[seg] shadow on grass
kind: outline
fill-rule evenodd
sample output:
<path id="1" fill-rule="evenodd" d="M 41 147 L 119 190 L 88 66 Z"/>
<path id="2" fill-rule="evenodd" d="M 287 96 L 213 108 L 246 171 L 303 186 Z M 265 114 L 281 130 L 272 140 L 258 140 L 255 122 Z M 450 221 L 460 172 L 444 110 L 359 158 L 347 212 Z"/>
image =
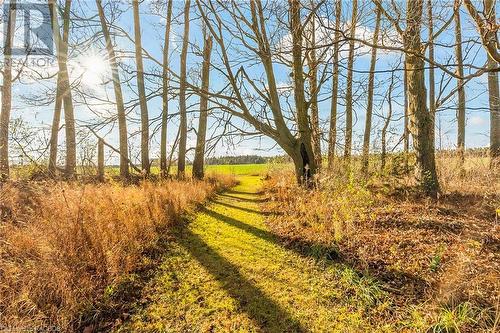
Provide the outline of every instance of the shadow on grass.
<path id="1" fill-rule="evenodd" d="M 252 209 L 235 205 L 230 204 L 219 200 L 214 200 L 212 201 L 218 205 L 224 206 L 231 209 L 236 209 L 250 213 L 258 214 L 268 216 L 266 215 L 270 215 L 270 214 L 266 212 L 262 212 L 259 210 Z"/>
<path id="2" fill-rule="evenodd" d="M 216 252 L 211 248 L 198 236 L 186 228 L 182 231 L 183 236 L 179 238 L 179 244 L 185 248 L 197 261 L 209 271 L 211 275 L 217 279 L 232 298 L 238 302 L 240 308 L 250 316 L 260 327 L 265 332 L 304 332 L 306 331 L 297 320 L 292 317 L 290 313 L 283 309 L 254 285 L 240 274 L 238 268 Z"/>
<path id="3" fill-rule="evenodd" d="M 292 251 L 301 256 L 324 261 L 327 265 L 341 264 L 355 271 L 358 276 L 363 276 L 374 277 L 381 285 L 381 287 L 392 295 L 398 298 L 398 302 L 404 300 L 399 300 L 403 295 L 406 300 L 414 301 L 424 296 L 425 291 L 428 286 L 428 282 L 418 276 L 390 268 L 384 262 L 372 262 L 366 263 L 356 257 L 348 257 L 342 254 L 336 246 L 326 246 L 320 243 L 307 241 L 299 238 L 293 238 L 277 234 L 251 225 L 234 218 L 221 214 L 209 209 L 205 208 L 203 212 L 215 219 L 249 233 L 266 241 L 281 245 L 285 248 Z"/>
<path id="4" fill-rule="evenodd" d="M 219 196 L 235 200 L 244 201 L 248 202 L 261 203 L 266 201 L 266 199 L 262 198 L 254 198 L 242 197 L 235 195 L 228 194 L 228 192 L 224 193 Z M 233 193 L 235 192 L 231 192 L 229 193 Z M 253 195 L 255 195 L 254 192 Z M 247 193 L 246 195 L 248 195 Z"/>

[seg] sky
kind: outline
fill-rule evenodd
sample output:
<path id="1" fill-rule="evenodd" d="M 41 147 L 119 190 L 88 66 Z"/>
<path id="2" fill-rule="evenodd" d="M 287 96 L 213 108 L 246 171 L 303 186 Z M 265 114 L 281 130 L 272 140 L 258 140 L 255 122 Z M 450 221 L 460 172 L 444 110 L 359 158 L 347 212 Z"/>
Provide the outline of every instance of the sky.
<path id="1" fill-rule="evenodd" d="M 114 106 L 101 100 L 114 100 L 109 67 L 101 38 L 84 41 L 101 27 L 94 21 L 74 18 L 73 26 L 80 27 L 70 33 L 70 44 L 80 46 L 72 50 L 70 64 L 71 80 L 83 93 L 74 93 L 76 118 L 80 127 L 103 118 L 113 118 L 115 111 Z M 48 133 L 53 114 L 53 98 L 55 83 L 56 64 L 54 57 L 39 57 L 35 59 L 30 58 L 29 68 L 13 86 L 13 119 L 22 118 L 27 125 L 36 129 L 41 133 Z M 489 121 L 487 87 L 487 75 L 470 80 L 466 87 L 467 112 L 466 143 L 467 148 L 488 146 L 489 142 Z M 377 57 L 375 103 L 372 136 L 372 149 L 378 149 L 380 144 L 379 135 L 384 115 L 388 109 L 387 103 L 383 103 L 390 81 L 390 75 L 386 71 L 400 61 L 400 53 L 379 50 Z M 369 48 L 357 44 L 354 79 L 355 85 L 355 105 L 354 150 L 358 150 L 361 145 L 366 109 L 366 87 L 370 59 Z M 143 48 L 156 59 L 162 60 L 165 8 L 159 8 L 151 1 L 144 1 L 141 5 L 141 24 Z M 234 140 L 227 139 L 210 153 L 217 156 L 226 155 L 255 154 L 269 156 L 283 154 L 282 150 L 268 137 L 230 137 Z M 454 148 L 456 139 L 456 98 L 454 97 L 438 111 L 437 121 L 440 126 L 437 132 L 436 147 Z M 478 43 L 478 34 L 467 13 L 462 8 L 461 16 L 465 62 L 480 66 L 486 62 L 485 52 Z M 139 108 L 129 103 L 137 97 L 135 78 L 122 69 L 120 73 L 123 79 L 130 79 L 123 86 L 126 104 L 129 111 L 129 133 L 134 134 L 130 139 L 134 159 L 138 157 L 139 131 Z M 389 148 L 398 143 L 402 132 L 403 95 L 402 88 L 402 71 L 399 71 L 393 94 L 395 115 L 390 127 Z M 183 24 L 182 10 L 184 1 L 174 1 L 174 20 L 170 45 L 172 69 L 178 73 Z M 446 47 L 454 44 L 454 23 L 438 38 L 435 54 L 439 63 L 454 62 L 454 47 Z M 361 2 L 357 37 L 371 40 L 374 27 L 373 5 L 366 0 Z M 347 47 L 343 45 L 341 55 L 340 102 L 338 124 L 340 132 L 338 149 L 342 150 L 344 117 L 344 103 L 347 60 Z M 115 39 L 123 67 L 133 71 L 136 66 L 132 58 L 134 46 L 126 37 Z M 127 1 L 113 2 L 126 12 L 114 23 L 133 37 L 133 21 L 131 9 Z M 327 130 L 329 121 L 331 84 L 329 80 L 323 88 L 321 97 L 325 97 L 319 106 L 323 129 Z M 197 13 L 193 5 L 191 12 L 190 43 L 202 47 L 202 33 Z M 96 16 L 95 2 L 78 0 L 73 3 L 74 14 L 84 18 Z M 438 30 L 451 15 L 448 1 L 435 1 L 435 11 L 441 19 L 435 19 L 434 30 Z M 282 65 L 275 65 L 276 80 L 285 93 L 291 85 L 290 71 Z M 158 127 L 158 118 L 161 112 L 161 96 L 148 100 L 148 106 L 154 129 Z M 103 127 L 99 133 L 110 143 L 118 147 L 117 124 Z M 457 82 L 442 73 L 441 69 L 436 69 L 436 83 L 438 92 L 440 84 L 445 85 L 445 92 L 454 88 Z M 201 63 L 201 57 L 190 52 L 188 59 L 188 70 L 194 80 Z M 343 4 L 343 26 L 348 27 L 350 21 L 351 2 L 346 0 Z M 263 73 L 261 64 L 255 64 L 246 68 L 251 77 L 260 78 Z M 212 69 L 211 86 L 215 89 L 225 84 L 223 78 Z M 154 94 L 158 89 L 158 78 L 148 75 L 147 91 Z M 154 135 L 151 144 L 152 158 L 159 157 L 159 135 Z M 174 118 L 169 125 L 169 145 L 174 141 L 178 119 Z M 14 43 L 23 43 L 22 22 L 20 17 Z M 153 61 L 145 60 L 146 72 L 158 72 L 158 67 Z M 391 37 L 397 36 L 389 22 L 385 21 L 382 28 Z M 168 105 L 172 113 L 176 113 L 178 109 L 177 99 L 173 98 Z M 198 98 L 192 95 L 187 102 L 195 112 Z M 188 139 L 188 146 L 195 146 L 195 133 L 191 132 Z M 215 66 L 220 62 L 216 48 L 211 56 Z M 286 45 L 286 31 L 278 31 L 282 44 Z M 194 111 L 190 116 L 190 124 L 196 127 L 196 116 Z M 426 41 L 428 29 L 424 25 L 421 37 Z M 239 126 L 250 128 L 240 120 L 231 119 Z M 328 37 L 328 33 L 318 28 L 318 36 Z M 92 145 L 95 140 L 91 137 L 81 141 Z M 209 128 L 215 128 L 216 120 L 211 117 Z M 117 155 L 108 158 L 108 163 L 116 163 Z M 271 18 L 268 22 L 271 30 L 275 23 Z M 229 19 L 226 13 L 220 12 L 222 19 Z M 24 62 L 24 57 L 16 57 L 15 61 Z M 64 141 L 63 130 L 59 140 Z M 474 70 L 465 69 L 466 75 Z M 385 42 L 398 44 L 398 40 Z M 238 58 L 234 49 L 231 54 Z M 219 131 L 214 129 L 209 136 Z M 32 18 L 36 22 L 36 13 Z M 0 30 L 5 28 L 1 23 Z"/>

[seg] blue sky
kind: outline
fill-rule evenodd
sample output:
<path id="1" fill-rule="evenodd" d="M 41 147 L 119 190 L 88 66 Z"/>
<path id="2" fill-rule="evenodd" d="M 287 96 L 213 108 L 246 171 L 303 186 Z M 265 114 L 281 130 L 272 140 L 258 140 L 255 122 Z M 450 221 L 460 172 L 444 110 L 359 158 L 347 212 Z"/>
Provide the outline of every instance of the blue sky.
<path id="1" fill-rule="evenodd" d="M 81 81 L 82 89 L 96 95 L 114 100 L 102 39 L 79 52 L 74 52 L 72 59 L 72 80 Z M 53 105 L 30 105 L 23 96 L 35 97 L 41 102 L 46 100 L 55 85 L 55 79 L 38 80 L 24 75 L 21 82 L 16 82 L 13 89 L 13 118 L 21 117 L 29 124 L 41 129 L 49 128 L 53 112 Z M 466 87 L 467 112 L 466 147 L 483 147 L 489 144 L 489 120 L 487 90 L 487 76 L 483 75 L 470 81 Z M 376 88 L 372 138 L 374 150 L 378 147 L 382 118 L 378 116 L 387 113 L 387 104 L 381 104 L 390 80 L 389 74 L 384 72 L 400 60 L 400 53 L 379 52 L 377 64 Z M 361 55 L 367 48 L 361 48 L 355 63 L 355 109 L 354 148 L 359 148 L 363 132 L 366 103 L 366 85 L 370 58 L 369 54 Z M 164 28 L 164 18 L 151 13 L 152 1 L 145 1 L 141 6 L 143 46 L 155 59 L 161 60 L 162 55 Z M 269 138 L 248 138 L 243 141 L 235 137 L 235 145 L 221 145 L 214 151 L 214 155 L 243 154 L 273 155 L 283 153 Z M 478 43 L 478 35 L 466 12 L 462 10 L 462 29 L 464 44 L 465 62 L 481 66 L 486 60 L 484 51 Z M 455 112 L 456 98 L 452 98 L 439 111 L 438 118 L 441 124 L 441 137 L 437 139 L 437 147 L 441 141 L 442 148 L 454 148 L 456 139 L 456 129 Z M 175 21 L 172 26 L 171 49 L 171 68 L 178 73 L 180 50 L 180 41 L 182 37 L 182 16 L 178 17 L 184 5 L 183 1 L 174 1 L 174 13 Z M 398 141 L 402 131 L 402 71 L 394 92 L 394 120 L 391 124 L 390 148 Z M 101 115 L 97 117 L 86 107 L 77 103 L 75 113 L 80 124 L 114 115 L 114 105 L 98 105 L 94 99 L 92 109 Z M 371 2 L 365 1 L 360 4 L 360 19 L 358 30 L 363 31 L 370 41 L 374 23 Z M 134 62 L 129 58 L 134 46 L 125 38 L 118 38 L 117 49 L 121 50 L 122 63 L 134 69 Z M 126 2 L 121 2 L 120 7 L 127 10 L 116 23 L 133 36 L 132 13 Z M 190 40 L 193 44 L 201 45 L 202 41 L 200 23 L 193 5 Z M 454 57 L 454 47 L 436 46 L 436 59 L 443 64 Z M 278 85 L 285 87 L 290 85 L 290 73 L 284 66 L 276 65 L 275 69 Z M 74 1 L 74 8 L 78 8 L 80 14 L 91 16 L 95 14 L 95 4 L 91 1 Z M 450 9 L 444 6 L 449 2 L 436 2 L 435 10 L 443 13 L 443 19 L 435 22 L 436 31 L 451 14 Z M 150 99 L 148 105 L 151 119 L 157 118 L 161 111 L 161 97 Z M 454 45 L 454 23 L 435 42 L 445 45 Z M 101 132 L 110 143 L 117 145 L 117 127 L 109 125 Z M 325 129 L 329 119 L 330 101 L 326 100 L 320 103 L 320 116 Z M 129 133 L 137 132 L 139 128 L 137 121 L 139 111 L 137 106 L 130 112 Z M 126 102 L 136 98 L 135 79 L 131 79 L 129 86 L 123 85 Z M 189 53 L 188 70 L 196 72 L 201 62 L 200 56 Z M 173 119 L 169 126 L 169 143 L 174 141 L 178 119 Z M 151 151 L 153 157 L 157 157 L 159 152 L 158 135 L 154 135 Z M 262 76 L 262 68 L 257 65 L 247 69 L 251 76 L 258 77 Z M 350 22 L 350 2 L 344 2 L 343 21 Z M 224 84 L 219 75 L 212 71 L 212 87 L 218 87 Z M 342 68 L 340 101 L 343 105 L 346 71 Z M 344 107 L 340 105 L 338 122 L 340 130 L 344 123 Z M 154 62 L 145 61 L 147 71 L 159 70 Z M 52 74 L 55 66 L 46 66 L 42 69 L 35 66 L 37 70 Z M 132 148 L 138 148 L 139 136 L 135 135 L 130 140 Z M 169 105 L 171 112 L 177 112 L 177 100 L 173 99 Z M 188 104 L 195 110 L 198 97 L 190 97 Z M 79 32 L 69 38 L 74 43 L 79 42 L 82 37 Z M 323 88 L 322 94 L 329 95 L 331 87 L 329 81 Z M 452 79 L 444 91 L 449 91 L 455 87 L 456 81 Z M 443 72 L 436 68 L 436 80 L 439 85 Z M 342 52 L 341 67 L 346 67 L 346 53 Z M 220 62 L 215 48 L 212 56 L 214 63 Z M 190 122 L 196 127 L 196 113 L 190 115 Z M 157 89 L 158 85 L 151 83 L 146 86 L 149 91 Z M 187 143 L 193 146 L 195 138 L 192 132 Z M 428 38 L 425 26 L 422 31 L 422 39 Z M 164 8 L 152 11 L 165 15 Z M 389 22 L 384 22 L 384 27 L 391 31 Z M 237 124 L 245 126 L 242 121 L 233 119 Z M 122 71 L 122 78 L 130 78 Z M 339 143 L 343 142 L 341 129 Z M 116 157 L 109 159 L 110 163 L 116 161 Z M 466 68 L 465 75 L 470 74 Z M 82 101 L 77 95 L 76 100 Z M 137 156 L 137 150 L 132 156 Z"/>

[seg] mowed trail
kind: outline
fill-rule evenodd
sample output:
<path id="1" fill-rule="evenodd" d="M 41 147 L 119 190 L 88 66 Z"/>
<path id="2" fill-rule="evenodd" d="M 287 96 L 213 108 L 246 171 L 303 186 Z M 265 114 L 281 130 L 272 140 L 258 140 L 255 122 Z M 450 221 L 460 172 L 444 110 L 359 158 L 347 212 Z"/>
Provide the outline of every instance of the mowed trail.
<path id="1" fill-rule="evenodd" d="M 373 306 L 365 302 L 365 290 L 359 286 L 364 283 L 351 269 L 343 265 L 319 261 L 283 247 L 267 229 L 264 222 L 265 217 L 259 209 L 259 204 L 264 198 L 258 193 L 261 183 L 258 176 L 242 176 L 238 186 L 220 195 L 199 212 L 189 224 L 178 230 L 174 241 L 168 243 L 167 252 L 156 275 L 142 291 L 143 299 L 136 312 L 116 331 L 121 332 L 353 332 L 378 331 L 368 323 L 366 308 Z"/>

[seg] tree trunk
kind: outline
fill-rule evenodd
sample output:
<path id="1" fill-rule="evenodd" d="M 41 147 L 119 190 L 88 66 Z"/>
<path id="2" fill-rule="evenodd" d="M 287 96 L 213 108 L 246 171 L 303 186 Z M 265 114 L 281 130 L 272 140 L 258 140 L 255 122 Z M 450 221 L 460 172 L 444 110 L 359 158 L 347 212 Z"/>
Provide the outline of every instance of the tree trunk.
<path id="1" fill-rule="evenodd" d="M 409 51 L 405 57 L 405 62 L 407 73 L 408 99 L 408 109 L 410 124 L 410 131 L 413 137 L 413 143 L 416 154 L 416 175 L 420 185 L 427 195 L 436 198 L 439 190 L 439 187 L 436 170 L 434 145 L 431 139 L 432 129 L 431 117 L 426 105 L 426 95 L 424 65 L 420 32 L 423 6 L 423 0 L 407 0 L 407 26 L 404 38 L 405 49 Z"/>
<path id="2" fill-rule="evenodd" d="M 98 164 L 97 162 L 98 168 L 98 174 L 97 172 L 98 180 L 101 182 L 105 181 L 104 180 L 104 172 L 105 168 L 104 159 L 104 142 L 102 138 L 99 138 L 98 141 Z"/>
<path id="3" fill-rule="evenodd" d="M 139 5 L 139 0 L 132 0 L 133 5 L 134 21 L 135 52 L 137 71 L 137 80 L 140 110 L 141 114 L 141 167 L 145 175 L 149 175 L 150 171 L 149 152 L 149 119 L 144 80 L 144 69 L 142 53 L 142 47 Z"/>
<path id="4" fill-rule="evenodd" d="M 367 110 L 365 122 L 365 127 L 363 144 L 362 161 L 362 173 L 366 176 L 368 172 L 369 160 L 369 154 L 371 131 L 372 120 L 373 106 L 374 82 L 375 76 L 375 71 L 377 56 L 377 47 L 379 35 L 380 27 L 381 16 L 381 12 L 378 7 L 376 10 L 376 23 L 373 38 L 373 45 L 376 46 L 372 48 L 370 68 L 369 78 L 368 83 L 368 93 Z"/>
<path id="5" fill-rule="evenodd" d="M 9 10 L 7 23 L 4 27 L 5 31 L 4 64 L 3 73 L 2 96 L 2 101 L 0 117 L 0 181 L 3 181 L 9 178 L 9 126 L 11 110 L 12 96 L 12 47 L 16 20 L 15 15 L 16 5 L 16 1 L 14 0 L 10 2 L 8 10 Z"/>
<path id="6" fill-rule="evenodd" d="M 405 62 L 404 67 L 404 72 L 403 76 L 404 84 L 404 118 L 403 141 L 404 165 L 405 172 L 408 173 L 409 171 L 409 143 L 410 139 L 409 124 L 408 100 L 408 78 L 406 64 Z"/>
<path id="7" fill-rule="evenodd" d="M 65 5 L 63 21 L 63 35 L 61 38 L 56 7 L 56 3 L 51 0 L 49 2 L 51 12 L 59 70 L 58 77 L 58 87 L 57 87 L 55 112 L 56 114 L 58 106 L 60 111 L 60 106 L 57 105 L 57 97 L 62 98 L 64 106 L 65 129 L 66 137 L 66 157 L 65 178 L 72 179 L 76 177 L 76 134 L 73 102 L 72 98 L 68 67 L 67 68 L 68 50 L 69 28 L 70 20 L 71 0 L 66 0 Z M 58 116 L 55 114 L 54 119 Z M 55 143 L 57 146 L 57 138 Z M 55 156 L 58 156 L 56 151 Z"/>
<path id="8" fill-rule="evenodd" d="M 353 72 L 354 60 L 355 44 L 354 39 L 356 30 L 357 18 L 358 0 L 352 0 L 352 14 L 350 32 L 348 64 L 346 99 L 346 114 L 345 135 L 345 139 L 344 156 L 349 164 L 352 152 L 352 139 L 353 125 L 352 121 L 353 117 Z"/>
<path id="9" fill-rule="evenodd" d="M 172 6 L 173 0 L 168 0 L 167 9 L 167 14 L 164 40 L 163 59 L 163 73 L 162 82 L 163 86 L 162 101 L 162 119 L 161 128 L 160 151 L 160 173 L 162 177 L 167 177 L 167 138 L 168 118 L 169 86 L 169 49 L 170 33 L 172 14 Z"/>
<path id="10" fill-rule="evenodd" d="M 490 168 L 498 167 L 500 164 L 500 97 L 498 77 L 498 71 L 493 71 L 493 69 L 498 69 L 498 64 L 492 56 L 488 53 L 488 67 L 492 70 L 488 72 L 488 85 L 489 95 L 490 117 Z M 485 7 L 491 21 L 496 23 L 496 16 L 495 7 L 492 1 L 488 0 Z"/>
<path id="11" fill-rule="evenodd" d="M 304 85 L 304 76 L 302 62 L 303 34 L 303 28 L 300 13 L 300 4 L 299 0 L 289 0 L 290 10 L 289 14 L 292 37 L 293 78 L 295 105 L 297 116 L 298 137 L 293 156 L 298 181 L 303 183 L 309 186 L 312 182 L 317 170 L 312 142 L 312 131 L 310 126 L 305 98 Z"/>
<path id="12" fill-rule="evenodd" d="M 118 116 L 120 144 L 119 150 L 120 152 L 120 176 L 125 179 L 129 177 L 128 152 L 128 139 L 125 108 L 123 100 L 123 96 L 117 62 L 110 34 L 103 9 L 101 0 L 96 0 L 101 25 L 105 39 L 110 65 L 112 73 L 112 78 L 115 95 Z"/>
<path id="13" fill-rule="evenodd" d="M 202 83 L 202 94 L 200 97 L 200 114 L 197 135 L 197 141 L 195 151 L 195 155 L 193 163 L 193 176 L 198 179 L 203 179 L 204 175 L 204 161 L 205 155 L 206 137 L 208 112 L 208 94 L 203 93 L 209 89 L 211 60 L 212 42 L 212 37 L 206 29 L 204 29 L 204 45 L 203 56 L 202 75 L 201 79 Z"/>
<path id="14" fill-rule="evenodd" d="M 54 112 L 51 129 L 51 135 L 49 156 L 48 171 L 49 176 L 53 177 L 57 177 L 57 163 L 58 143 L 58 139 L 63 99 L 62 98 L 61 73 L 59 71 L 57 78 L 57 82 L 55 102 Z"/>
<path id="15" fill-rule="evenodd" d="M 488 76 L 489 102 L 490 110 L 490 165 L 492 168 L 500 165 L 500 96 L 498 78 L 498 71 L 489 71 Z M 489 57 L 488 62 L 490 69 L 494 69 L 498 68 L 498 64 L 493 58 Z"/>
<path id="16" fill-rule="evenodd" d="M 341 33 L 341 16 L 342 0 L 337 0 L 336 3 L 335 39 L 333 61 L 332 91 L 330 118 L 329 143 L 328 158 L 328 167 L 331 171 L 334 163 L 337 135 L 337 109 L 338 99 L 339 63 L 339 53 Z"/>
<path id="17" fill-rule="evenodd" d="M 382 172 L 385 170 L 386 160 L 386 153 L 387 149 L 386 140 L 386 134 L 390 124 L 392 116 L 393 111 L 392 106 L 392 92 L 394 85 L 394 73 L 392 73 L 391 78 L 391 82 L 387 92 L 388 113 L 383 126 L 381 133 L 381 167 L 380 171 Z"/>
<path id="18" fill-rule="evenodd" d="M 179 152 L 178 155 L 178 178 L 185 178 L 185 172 L 187 141 L 187 114 L 186 97 L 187 67 L 187 58 L 189 34 L 189 22 L 190 0 L 186 0 L 184 11 L 184 31 L 181 55 L 180 60 L 180 75 L 179 98 L 180 126 Z"/>
<path id="19" fill-rule="evenodd" d="M 309 71 L 309 76 L 310 108 L 312 134 L 312 138 L 314 157 L 317 168 L 320 169 L 322 164 L 321 141 L 321 136 L 319 120 L 318 95 L 318 82 L 317 84 L 318 63 L 316 55 L 316 51 L 314 48 L 316 45 L 316 26 L 314 16 L 313 16 L 310 24 L 308 36 L 309 51 L 307 52 L 307 56 Z M 312 2 L 312 8 L 314 8 L 314 2 Z"/>
<path id="20" fill-rule="evenodd" d="M 435 86 L 435 71 L 434 66 L 431 65 L 429 69 L 429 109 L 432 125 L 432 132 L 431 136 L 434 143 L 435 141 L 435 125 L 436 109 Z M 432 0 L 428 0 L 427 4 L 428 16 L 428 33 L 429 39 L 428 43 L 429 55 L 429 60 L 434 62 L 434 52 L 433 19 Z"/>
<path id="21" fill-rule="evenodd" d="M 458 127 L 457 138 L 457 146 L 458 152 L 460 172 L 463 176 L 464 170 L 465 155 L 464 157 L 465 149 L 465 99 L 464 80 L 458 77 L 457 82 L 458 103 L 457 118 Z M 455 45 L 457 68 L 457 76 L 463 77 L 464 73 L 463 68 L 462 43 L 462 37 L 460 17 L 460 0 L 455 0 L 454 20 L 455 20 Z"/>

